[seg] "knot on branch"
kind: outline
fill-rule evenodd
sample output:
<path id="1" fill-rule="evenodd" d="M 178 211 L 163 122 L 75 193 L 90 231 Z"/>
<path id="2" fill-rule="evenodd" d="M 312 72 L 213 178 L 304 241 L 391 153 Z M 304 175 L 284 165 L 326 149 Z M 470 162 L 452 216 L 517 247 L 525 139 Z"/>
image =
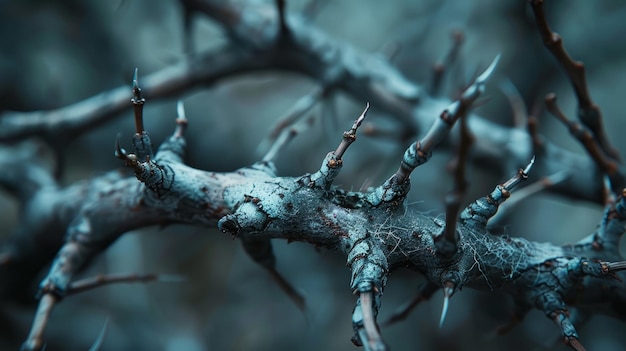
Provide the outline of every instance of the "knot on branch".
<path id="1" fill-rule="evenodd" d="M 406 169 L 409 173 L 414 169 L 421 165 L 425 163 L 430 159 L 432 155 L 432 151 L 424 152 L 421 149 L 421 141 L 416 141 L 409 147 L 405 151 L 403 158 L 401 162 L 401 166 Z"/>
<path id="2" fill-rule="evenodd" d="M 446 227 L 441 232 L 434 237 L 434 241 L 436 249 L 437 254 L 445 259 L 450 259 L 454 256 L 459 252 L 459 247 L 457 244 L 460 238 L 460 234 L 458 229 L 454 227 L 454 238 L 452 241 L 446 234 Z"/>
<path id="3" fill-rule="evenodd" d="M 384 203 L 389 205 L 393 208 L 401 204 L 404 200 L 410 189 L 410 179 L 400 180 L 398 176 L 395 174 L 387 180 L 380 186 L 375 189 L 367 195 L 367 200 L 372 206 L 377 207 Z"/>
<path id="4" fill-rule="evenodd" d="M 381 289 L 384 287 L 389 268 L 385 254 L 378 244 L 366 237 L 358 240 L 354 243 L 347 257 L 347 264 L 351 269 L 352 273 L 351 282 L 351 288 L 355 293 Z"/>
<path id="5" fill-rule="evenodd" d="M 234 213 L 222 217 L 218 222 L 218 227 L 222 232 L 231 234 L 234 236 L 263 230 L 267 224 L 268 220 L 267 214 L 263 211 L 259 199 L 254 197 L 247 197 L 244 202 L 239 206 Z"/>
<path id="6" fill-rule="evenodd" d="M 341 169 L 343 163 L 341 159 L 336 156 L 334 152 L 330 151 L 325 157 L 318 171 L 312 174 L 305 175 L 299 179 L 300 183 L 311 188 L 316 188 L 328 190 Z"/>

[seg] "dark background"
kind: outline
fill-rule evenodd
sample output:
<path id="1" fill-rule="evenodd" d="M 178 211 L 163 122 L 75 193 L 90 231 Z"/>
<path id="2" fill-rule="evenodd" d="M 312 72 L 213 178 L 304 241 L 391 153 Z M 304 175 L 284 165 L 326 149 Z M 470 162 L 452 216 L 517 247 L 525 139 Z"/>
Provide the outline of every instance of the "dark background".
<path id="1" fill-rule="evenodd" d="M 239 243 L 213 229 L 173 226 L 163 229 L 147 228 L 124 235 L 81 276 L 107 272 L 151 272 L 184 275 L 186 283 L 114 285 L 68 298 L 54 312 L 46 334 L 49 350 L 87 350 L 108 317 L 110 324 L 103 350 L 352 350 L 350 317 L 355 299 L 349 288 L 349 273 L 343 257 L 302 244 L 275 242 L 279 270 L 308 297 L 308 312 L 303 316 L 264 272 L 243 253 Z M 25 111 L 57 108 L 124 84 L 129 84 L 134 67 L 146 75 L 184 58 L 182 8 L 175 0 L 79 1 L 29 1 L 0 1 L 0 109 Z M 400 43 L 401 50 L 393 62 L 411 80 L 428 83 L 433 63 L 443 57 L 451 45 L 450 32 L 460 28 L 466 37 L 460 58 L 462 74 L 448 79 L 447 91 L 453 96 L 456 82 L 465 82 L 501 52 L 502 61 L 488 87 L 489 103 L 475 110 L 481 116 L 510 126 L 512 112 L 498 85 L 507 78 L 515 84 L 531 108 L 549 91 L 556 91 L 563 110 L 574 117 L 575 101 L 563 73 L 541 45 L 527 1 L 402 1 L 346 0 L 321 2 L 313 23 L 335 37 L 368 52 L 380 52 L 386 45 Z M 192 90 L 182 95 L 191 127 L 188 132 L 189 163 L 196 168 L 227 172 L 260 159 L 257 147 L 279 116 L 317 83 L 296 74 L 271 71 L 229 78 L 209 89 Z M 559 330 L 539 312 L 532 312 L 520 327 L 503 337 L 493 336 L 493 330 L 508 319 L 512 303 L 504 296 L 467 290 L 453 297 L 444 328 L 437 328 L 442 299 L 439 294 L 417 308 L 407 321 L 381 330 L 392 350 L 566 350 L 558 341 Z M 592 96 L 604 112 L 609 137 L 621 151 L 625 150 L 623 113 L 626 82 L 626 8 L 621 1 L 576 1 L 550 1 L 546 8 L 553 29 L 561 33 L 572 56 L 585 62 Z M 591 232 L 600 219 L 601 207 L 542 194 L 524 201 L 505 222 L 508 234 L 559 244 L 576 241 Z M 338 130 L 332 131 L 318 120 L 304 135 L 300 135 L 277 159 L 280 175 L 297 175 L 315 170 L 328 150 L 335 147 L 365 103 L 337 93 Z M 63 182 L 68 184 L 121 166 L 113 156 L 113 142 L 119 130 L 128 138 L 133 130 L 130 103 L 128 112 L 87 133 L 69 145 Z M 337 184 L 356 190 L 366 183 L 379 184 L 395 170 L 405 145 L 363 137 L 346 153 L 344 169 Z M 424 211 L 442 212 L 442 199 L 452 185 L 445 166 L 452 155 L 443 151 L 414 173 L 409 205 Z M 626 324 L 603 317 L 595 317 L 579 331 L 588 350 L 622 350 L 626 348 Z M 0 349 L 17 350 L 32 320 L 34 307 L 1 302 Z M 396 271 L 391 276 L 384 296 L 381 321 L 412 295 L 422 278 L 412 272 Z M 146 102 L 145 124 L 156 144 L 173 130 L 175 100 Z M 219 27 L 201 15 L 195 20 L 194 41 L 198 51 L 224 43 L 228 39 Z M 468 201 L 482 195 L 509 176 L 474 166 L 470 171 Z M 563 127 L 541 113 L 541 133 L 563 147 L 582 152 Z M 17 202 L 0 191 L 0 238 L 8 235 L 16 223 Z M 382 125 L 390 118 L 373 107 L 368 119 Z M 306 2 L 289 0 L 288 11 L 302 11 Z M 323 108 L 317 107 L 313 114 L 319 116 Z"/>

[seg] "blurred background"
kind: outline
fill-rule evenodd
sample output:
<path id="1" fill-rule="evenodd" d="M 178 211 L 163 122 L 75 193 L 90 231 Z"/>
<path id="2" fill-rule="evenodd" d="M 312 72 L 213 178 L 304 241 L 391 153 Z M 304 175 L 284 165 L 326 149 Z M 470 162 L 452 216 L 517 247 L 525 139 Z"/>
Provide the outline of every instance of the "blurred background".
<path id="1" fill-rule="evenodd" d="M 46 332 L 47 350 L 87 350 L 108 318 L 109 324 L 103 350 L 353 350 L 351 314 L 355 300 L 349 288 L 349 271 L 342 256 L 298 243 L 274 242 L 279 270 L 307 297 L 308 309 L 303 315 L 262 269 L 251 262 L 237 242 L 213 229 L 173 225 L 164 229 L 149 228 L 127 233 L 80 276 L 122 272 L 177 274 L 186 277 L 185 283 L 130 284 L 109 286 L 68 298 L 55 310 Z M 130 83 L 134 68 L 147 75 L 183 59 L 183 7 L 176 1 L 122 0 L 0 0 L 0 110 L 26 111 L 58 108 L 112 88 Z M 475 110 L 477 114 L 504 125 L 512 125 L 512 111 L 498 84 L 511 80 L 531 109 L 547 92 L 556 91 L 563 110 L 573 119 L 576 104 L 566 78 L 541 45 L 527 1 L 365 0 L 319 1 L 313 23 L 334 37 L 367 52 L 381 52 L 397 45 L 400 49 L 392 61 L 409 79 L 426 84 L 431 80 L 433 63 L 443 58 L 452 45 L 451 32 L 461 30 L 465 37 L 454 76 L 447 76 L 446 92 L 453 97 L 459 82 L 466 82 L 501 52 L 502 61 L 488 87 L 489 102 Z M 296 100 L 316 87 L 318 82 L 294 73 L 270 71 L 227 78 L 211 88 L 189 91 L 182 95 L 190 125 L 188 132 L 189 164 L 201 170 L 228 171 L 253 163 L 263 155 L 256 150 L 272 125 Z M 444 327 L 437 328 L 443 296 L 437 295 L 417 308 L 406 321 L 381 330 L 392 350 L 567 350 L 559 341 L 559 330 L 539 312 L 531 312 L 524 323 L 505 336 L 495 336 L 494 329 L 508 320 L 513 303 L 505 296 L 466 289 L 453 297 Z M 626 151 L 623 98 L 626 81 L 626 5 L 620 0 L 582 1 L 551 1 L 545 6 L 552 28 L 563 36 L 567 50 L 575 58 L 585 62 L 591 94 L 603 110 L 608 134 L 619 150 Z M 541 194 L 524 201 L 505 222 L 508 234 L 559 244 L 576 241 L 593 231 L 602 213 L 597 205 Z M 320 121 L 325 102 L 313 110 L 315 122 L 306 133 L 298 136 L 276 160 L 280 175 L 293 176 L 316 170 L 327 151 L 335 148 L 342 135 L 365 105 L 338 91 L 335 95 L 337 131 Z M 133 132 L 132 107 L 128 111 L 78 138 L 66 148 L 67 162 L 62 182 L 68 184 L 121 167 L 113 155 L 113 144 L 118 131 L 128 139 Z M 358 191 L 365 184 L 379 184 L 394 171 L 406 145 L 361 136 L 345 155 L 345 166 L 336 184 Z M 409 206 L 425 212 L 441 213 L 443 198 L 452 185 L 446 166 L 452 155 L 445 150 L 413 174 Z M 33 305 L 0 300 L 0 350 L 16 350 L 26 335 L 35 309 Z M 626 323 L 596 316 L 580 331 L 582 343 L 590 350 L 622 350 L 626 348 Z M 396 271 L 391 275 L 383 300 L 380 321 L 413 295 L 423 279 L 413 272 Z M 145 124 L 156 145 L 174 129 L 175 100 L 146 101 Z M 197 52 L 223 44 L 228 40 L 222 29 L 206 17 L 196 16 L 193 37 Z M 467 202 L 483 194 L 510 175 L 471 166 Z M 555 143 L 580 153 L 582 149 L 553 118 L 540 114 L 540 131 Z M 16 224 L 18 203 L 0 190 L 0 238 L 8 236 Z M 368 120 L 385 126 L 390 117 L 372 107 Z M 306 0 L 288 0 L 288 12 L 302 11 L 308 4 Z"/>

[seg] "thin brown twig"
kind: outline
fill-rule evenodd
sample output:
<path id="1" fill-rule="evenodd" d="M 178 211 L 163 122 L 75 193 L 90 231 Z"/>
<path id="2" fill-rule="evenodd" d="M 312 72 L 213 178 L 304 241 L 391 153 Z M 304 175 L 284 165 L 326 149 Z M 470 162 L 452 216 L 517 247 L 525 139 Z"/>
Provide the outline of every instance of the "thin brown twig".
<path id="1" fill-rule="evenodd" d="M 466 115 L 485 89 L 485 84 L 488 79 L 493 73 L 500 59 L 500 55 L 498 55 L 484 72 L 474 80 L 470 86 L 463 91 L 459 99 L 455 101 L 446 108 L 435 121 L 424 137 L 408 148 L 414 148 L 415 150 L 406 150 L 414 155 L 410 157 L 420 159 L 425 157 L 428 158 L 433 149 L 446 138 L 449 132 L 458 119 Z M 398 183 L 402 183 L 406 181 L 412 172 L 418 166 L 409 165 L 404 159 L 393 177 Z M 405 153 L 405 158 L 407 157 L 407 153 Z M 417 160 L 409 160 L 413 162 Z"/>
<path id="2" fill-rule="evenodd" d="M 513 114 L 513 125 L 515 128 L 522 129 L 526 128 L 528 125 L 528 119 L 529 117 L 527 108 L 525 103 L 519 91 L 516 87 L 509 79 L 503 81 L 500 85 L 501 90 L 505 95 L 511 107 Z"/>
<path id="3" fill-rule="evenodd" d="M 429 300 L 432 296 L 440 287 L 430 282 L 427 282 L 420 286 L 416 295 L 408 302 L 403 305 L 384 322 L 382 326 L 388 326 L 403 320 L 407 318 L 411 311 L 421 303 L 421 302 Z"/>
<path id="4" fill-rule="evenodd" d="M 143 117 L 143 108 L 145 100 L 142 96 L 141 90 L 138 84 L 138 70 L 139 69 L 135 68 L 133 76 L 133 87 L 132 89 L 133 93 L 133 97 L 131 100 L 134 110 L 134 117 L 136 129 L 136 133 L 140 134 L 144 132 Z"/>
<path id="5" fill-rule="evenodd" d="M 360 293 L 361 305 L 363 320 L 363 324 L 365 331 L 366 340 L 362 340 L 364 346 L 368 349 L 374 351 L 381 351 L 386 349 L 383 341 L 376 324 L 372 306 L 373 304 L 373 296 L 374 292 L 370 290 L 370 291 Z"/>
<path id="6" fill-rule="evenodd" d="M 605 173 L 611 176 L 615 174 L 617 170 L 617 166 L 616 162 L 606 156 L 603 151 L 597 140 L 593 138 L 592 133 L 579 123 L 569 120 L 558 106 L 556 94 L 550 93 L 545 97 L 546 106 L 548 111 L 568 128 L 571 135 L 575 137 L 582 145 L 598 167 Z"/>
<path id="7" fill-rule="evenodd" d="M 306 302 L 304 297 L 274 268 L 267 269 L 272 277 L 277 283 L 279 286 L 288 296 L 294 303 L 300 311 L 305 311 L 306 307 Z"/>
<path id="8" fill-rule="evenodd" d="M 334 152 L 334 154 L 339 161 L 345 152 L 348 148 L 356 139 L 356 130 L 360 127 L 362 123 L 365 118 L 371 104 L 367 103 L 365 108 L 358 118 L 354 122 L 350 130 L 344 132 L 342 141 Z"/>
<path id="9" fill-rule="evenodd" d="M 260 143 L 257 149 L 259 151 L 271 147 L 267 145 L 274 145 L 281 136 L 286 128 L 295 124 L 300 119 L 304 117 L 322 100 L 325 95 L 325 88 L 316 87 L 313 91 L 299 98 L 282 116 L 277 119 L 277 121 L 266 138 Z"/>
<path id="10" fill-rule="evenodd" d="M 278 14 L 280 28 L 281 38 L 286 39 L 290 34 L 287 22 L 286 15 L 286 0 L 275 0 L 276 7 Z"/>
<path id="11" fill-rule="evenodd" d="M 466 173 L 466 165 L 469 155 L 469 151 L 473 142 L 473 138 L 469 131 L 467 124 L 467 116 L 461 118 L 460 125 L 460 140 L 456 158 L 453 162 L 453 168 L 454 184 L 452 189 L 448 194 L 445 201 L 446 211 L 446 223 L 443 235 L 437 237 L 436 241 L 438 252 L 445 256 L 450 256 L 456 252 L 458 238 L 456 228 L 459 213 L 462 199 L 466 191 L 467 186 Z"/>
<path id="12" fill-rule="evenodd" d="M 514 209 L 519 204 L 533 195 L 548 189 L 567 180 L 567 175 L 565 171 L 561 171 L 546 177 L 543 177 L 529 185 L 515 192 L 515 195 L 501 205 L 497 213 L 489 222 L 492 226 L 495 223 L 501 223 Z"/>
<path id="13" fill-rule="evenodd" d="M 92 277 L 73 282 L 69 286 L 66 293 L 68 296 L 94 289 L 106 285 L 118 283 L 133 283 L 138 282 L 142 283 L 157 282 L 179 282 L 184 280 L 184 278 L 177 276 L 171 276 L 154 274 L 121 273 L 123 274 L 110 274 L 102 275 L 102 274 Z"/>
<path id="14" fill-rule="evenodd" d="M 58 302 L 58 297 L 51 293 L 45 293 L 40 300 L 36 315 L 32 324 L 30 332 L 26 340 L 22 346 L 22 349 L 27 350 L 39 350 L 44 346 L 43 333 L 47 324 L 54 305 Z"/>
<path id="15" fill-rule="evenodd" d="M 289 129 L 283 129 L 280 135 L 274 142 L 262 159 L 263 162 L 270 162 L 274 161 L 280 151 L 284 149 L 284 147 L 298 135 L 307 129 L 312 126 L 315 120 L 314 115 L 305 120 L 295 124 Z"/>
<path id="16" fill-rule="evenodd" d="M 579 119 L 586 127 L 590 129 L 601 150 L 612 159 L 619 160 L 620 156 L 616 149 L 609 142 L 604 130 L 601 110 L 593 101 L 590 95 L 586 80 L 584 63 L 576 61 L 568 54 L 563 45 L 560 35 L 552 31 L 548 23 L 543 6 L 543 0 L 530 0 L 531 7 L 535 16 L 538 29 L 544 45 L 556 59 L 559 65 L 563 68 L 573 87 L 579 106 Z"/>
<path id="17" fill-rule="evenodd" d="M 535 155 L 540 154 L 540 152 L 543 148 L 543 141 L 541 137 L 538 132 L 538 119 L 534 114 L 530 114 L 527 119 L 527 129 L 528 133 L 531 138 L 532 142 L 533 152 Z"/>
<path id="18" fill-rule="evenodd" d="M 430 91 L 430 94 L 435 96 L 440 94 L 441 87 L 444 75 L 446 70 L 453 66 L 458 58 L 462 45 L 464 41 L 464 36 L 462 31 L 458 30 L 453 30 L 451 34 L 452 40 L 452 45 L 444 59 L 440 62 L 435 63 L 433 67 L 433 74 Z"/>
<path id="19" fill-rule="evenodd" d="M 67 297 L 72 295 L 113 283 L 130 282 L 175 281 L 181 281 L 181 278 L 176 276 L 168 277 L 163 275 L 151 274 L 139 275 L 141 274 L 112 274 L 108 275 L 99 275 L 74 282 L 70 284 L 66 292 Z M 40 350 L 43 345 L 43 334 L 53 308 L 59 301 L 59 297 L 50 291 L 43 294 L 40 300 L 36 315 L 32 324 L 30 332 L 22 348 L 26 350 Z"/>

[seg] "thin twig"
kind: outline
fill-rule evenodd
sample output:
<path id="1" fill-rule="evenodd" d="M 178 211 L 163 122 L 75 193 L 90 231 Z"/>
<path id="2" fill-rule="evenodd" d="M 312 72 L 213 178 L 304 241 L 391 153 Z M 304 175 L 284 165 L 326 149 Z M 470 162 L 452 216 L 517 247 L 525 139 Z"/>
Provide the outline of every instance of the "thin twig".
<path id="1" fill-rule="evenodd" d="M 275 0 L 275 4 L 277 9 L 279 21 L 281 37 L 281 39 L 286 39 L 289 37 L 290 33 L 286 17 L 286 0 Z"/>
<path id="2" fill-rule="evenodd" d="M 324 88 L 316 87 L 313 91 L 301 97 L 281 116 L 280 116 L 268 135 L 258 146 L 257 151 L 265 150 L 269 145 L 273 145 L 282 134 L 285 129 L 295 124 L 299 120 L 307 116 L 307 115 L 322 99 L 325 93 Z"/>
<path id="3" fill-rule="evenodd" d="M 144 132 L 143 119 L 143 108 L 145 100 L 142 96 L 141 90 L 138 84 L 138 70 L 139 69 L 135 68 L 133 76 L 133 82 L 132 87 L 133 93 L 133 97 L 131 100 L 134 110 L 134 117 L 136 129 L 136 133 L 140 134 Z"/>
<path id="4" fill-rule="evenodd" d="M 374 292 L 370 290 L 370 291 L 360 293 L 361 306 L 366 339 L 362 341 L 366 349 L 374 351 L 382 351 L 387 349 L 378 330 L 375 319 L 372 306 L 373 304 L 373 296 Z"/>
<path id="5" fill-rule="evenodd" d="M 334 154 L 339 161 L 345 152 L 348 148 L 356 139 L 356 134 L 357 130 L 361 125 L 366 116 L 370 106 L 368 102 L 365 108 L 358 118 L 354 122 L 350 130 L 344 132 L 342 141 L 334 152 Z"/>
<path id="6" fill-rule="evenodd" d="M 418 288 L 417 294 L 408 302 L 403 305 L 386 320 L 383 324 L 383 326 L 388 326 L 400 321 L 406 319 L 413 309 L 422 302 L 429 300 L 432 296 L 440 287 L 430 282 L 426 282 Z"/>
<path id="7" fill-rule="evenodd" d="M 425 136 L 419 141 L 410 147 L 416 150 L 408 150 L 405 154 L 405 159 L 411 154 L 411 159 L 404 160 L 394 176 L 399 183 L 404 182 L 410 175 L 413 170 L 424 162 L 416 162 L 420 158 L 426 157 L 431 153 L 433 148 L 441 142 L 446 136 L 456 121 L 466 115 L 472 105 L 485 89 L 485 84 L 488 79 L 493 73 L 499 61 L 500 56 L 498 55 L 484 72 L 474 80 L 474 81 L 462 94 L 459 100 L 455 101 L 446 109 L 441 113 L 440 118 L 436 120 Z"/>
<path id="8" fill-rule="evenodd" d="M 121 273 L 119 274 L 110 274 L 102 275 L 102 274 L 92 277 L 73 282 L 69 286 L 67 290 L 67 295 L 73 295 L 97 288 L 107 285 L 119 283 L 138 283 L 161 282 L 184 282 L 185 278 L 181 276 L 175 275 L 146 274 L 126 273 Z"/>
<path id="9" fill-rule="evenodd" d="M 510 79 L 505 79 L 500 85 L 501 89 L 507 98 L 513 112 L 513 125 L 515 128 L 522 129 L 527 128 L 528 124 L 528 111 L 525 104 L 523 99 L 519 91 Z"/>
<path id="10" fill-rule="evenodd" d="M 616 162 L 606 156 L 603 151 L 597 140 L 593 138 L 591 132 L 579 123 L 569 120 L 560 109 L 558 105 L 556 95 L 552 93 L 547 95 L 545 99 L 547 108 L 550 113 L 569 128 L 570 134 L 576 138 L 582 145 L 598 167 L 605 173 L 612 177 L 617 172 L 617 166 Z"/>
<path id="11" fill-rule="evenodd" d="M 22 345 L 22 349 L 27 350 L 39 350 L 44 346 L 43 333 L 47 324 L 54 305 L 58 302 L 58 297 L 51 293 L 46 293 L 40 298 L 39 304 L 33 323 L 32 323 L 30 332 L 26 340 Z"/>
<path id="12" fill-rule="evenodd" d="M 601 110 L 593 101 L 589 92 L 585 74 L 585 68 L 583 63 L 573 60 L 569 55 L 563 46 L 562 39 L 559 35 L 551 30 L 546 17 L 543 6 L 543 0 L 530 0 L 531 6 L 535 16 L 538 29 L 544 45 L 556 59 L 559 64 L 564 70 L 572 85 L 579 105 L 579 119 L 586 127 L 590 129 L 601 150 L 612 159 L 619 160 L 619 154 L 615 148 L 610 144 L 603 128 L 603 123 Z"/>
<path id="13" fill-rule="evenodd" d="M 446 69 L 450 69 L 454 64 L 457 60 L 464 40 L 463 32 L 459 30 L 455 30 L 451 32 L 452 41 L 452 45 L 449 50 L 446 56 L 442 62 L 438 62 L 434 65 L 433 70 L 433 74 L 430 91 L 430 95 L 436 96 L 440 94 L 441 87 Z"/>
<path id="14" fill-rule="evenodd" d="M 457 154 L 455 157 L 453 169 L 454 184 L 452 189 L 445 198 L 446 216 L 446 224 L 442 235 L 438 236 L 435 240 L 438 254 L 448 257 L 452 255 L 456 252 L 458 238 L 456 229 L 458 217 L 462 199 L 466 191 L 467 185 L 465 170 L 466 165 L 473 138 L 468 129 L 466 117 L 461 119 L 460 124 L 460 139 Z"/>
<path id="15" fill-rule="evenodd" d="M 513 212 L 517 205 L 531 196 L 540 192 L 550 189 L 550 188 L 567 180 L 567 175 L 565 171 L 561 171 L 546 177 L 544 177 L 529 185 L 515 192 L 515 195 L 501 205 L 497 213 L 489 222 L 490 225 L 501 223 L 509 214 Z"/>

